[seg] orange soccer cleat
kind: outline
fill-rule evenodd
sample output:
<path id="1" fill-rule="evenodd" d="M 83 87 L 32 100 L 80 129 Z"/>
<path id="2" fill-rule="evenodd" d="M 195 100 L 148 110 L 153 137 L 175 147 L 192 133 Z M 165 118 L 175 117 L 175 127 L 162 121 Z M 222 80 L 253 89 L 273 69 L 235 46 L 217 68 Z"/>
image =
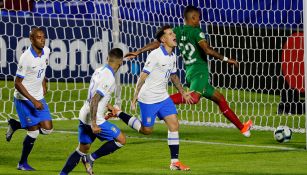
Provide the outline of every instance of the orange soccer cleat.
<path id="1" fill-rule="evenodd" d="M 244 122 L 244 127 L 242 128 L 240 132 L 246 137 L 250 137 L 251 133 L 250 134 L 250 130 L 252 126 L 253 125 L 252 120 L 248 120 L 245 124 Z"/>
<path id="2" fill-rule="evenodd" d="M 190 167 L 185 165 L 179 161 L 175 162 L 170 164 L 170 169 L 173 170 L 177 170 L 186 171 L 190 170 Z"/>

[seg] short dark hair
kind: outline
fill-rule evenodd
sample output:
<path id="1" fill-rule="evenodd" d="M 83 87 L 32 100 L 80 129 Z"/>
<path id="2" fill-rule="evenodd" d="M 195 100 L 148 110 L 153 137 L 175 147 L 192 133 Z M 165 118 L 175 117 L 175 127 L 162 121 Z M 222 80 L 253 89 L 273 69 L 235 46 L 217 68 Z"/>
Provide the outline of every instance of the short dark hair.
<path id="1" fill-rule="evenodd" d="M 173 28 L 169 25 L 165 25 L 160 28 L 158 30 L 155 35 L 155 38 L 160 42 L 162 41 L 160 40 L 163 35 L 165 34 L 164 31 L 168 29 L 172 29 Z"/>
<path id="2" fill-rule="evenodd" d="M 187 19 L 189 18 L 189 14 L 193 12 L 197 12 L 200 13 L 199 9 L 197 7 L 190 5 L 188 6 L 184 9 L 184 18 Z"/>
<path id="3" fill-rule="evenodd" d="M 44 30 L 42 28 L 38 27 L 35 27 L 31 29 L 30 34 L 29 33 L 30 38 L 34 37 L 35 34 L 39 31 L 44 33 Z"/>
<path id="4" fill-rule="evenodd" d="M 108 54 L 108 57 L 111 59 L 123 59 L 123 51 L 119 48 L 114 48 L 110 50 Z"/>

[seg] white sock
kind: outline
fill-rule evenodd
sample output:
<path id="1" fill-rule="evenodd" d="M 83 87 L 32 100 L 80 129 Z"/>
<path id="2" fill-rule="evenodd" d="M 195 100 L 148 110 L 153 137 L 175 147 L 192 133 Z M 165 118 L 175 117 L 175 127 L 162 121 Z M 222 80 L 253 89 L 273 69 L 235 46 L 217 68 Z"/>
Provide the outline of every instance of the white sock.
<path id="1" fill-rule="evenodd" d="M 142 125 L 139 119 L 135 117 L 131 117 L 128 122 L 128 125 L 132 128 L 138 131 L 139 132 Z"/>

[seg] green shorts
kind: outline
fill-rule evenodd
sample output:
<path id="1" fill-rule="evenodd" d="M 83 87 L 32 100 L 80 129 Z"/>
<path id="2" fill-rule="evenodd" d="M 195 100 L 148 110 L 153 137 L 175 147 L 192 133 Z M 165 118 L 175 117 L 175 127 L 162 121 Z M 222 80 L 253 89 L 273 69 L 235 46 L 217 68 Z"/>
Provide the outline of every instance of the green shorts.
<path id="1" fill-rule="evenodd" d="M 213 96 L 215 90 L 213 86 L 210 83 L 209 73 L 207 65 L 203 65 L 203 64 L 201 65 L 196 65 L 187 69 L 187 72 L 193 71 L 189 75 L 189 72 L 186 77 L 186 78 L 190 91 L 193 91 L 201 94 L 203 97 L 210 98 Z"/>

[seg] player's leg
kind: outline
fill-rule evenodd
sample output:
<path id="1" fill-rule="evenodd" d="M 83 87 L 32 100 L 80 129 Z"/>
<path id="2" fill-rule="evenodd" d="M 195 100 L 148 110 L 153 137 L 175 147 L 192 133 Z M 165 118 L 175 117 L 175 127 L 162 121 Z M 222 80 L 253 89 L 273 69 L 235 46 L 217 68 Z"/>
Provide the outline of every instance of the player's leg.
<path id="1" fill-rule="evenodd" d="M 44 109 L 42 110 L 38 110 L 36 111 L 36 115 L 39 119 L 39 123 L 40 129 L 39 128 L 40 134 L 47 135 L 51 134 L 53 130 L 53 126 L 52 119 L 49 109 L 49 108 L 45 100 L 46 99 L 43 99 L 39 101 L 41 101 L 44 107 Z"/>
<path id="2" fill-rule="evenodd" d="M 207 98 L 213 101 L 219 106 L 220 110 L 226 118 L 234 124 L 241 132 L 244 136 L 249 137 L 250 135 L 250 129 L 252 125 L 252 121 L 250 120 L 244 124 L 242 124 L 242 123 L 236 115 L 231 109 L 227 103 L 224 97 L 220 92 L 216 90 L 210 85 L 212 87 L 208 87 L 206 93 L 203 95 Z"/>
<path id="3" fill-rule="evenodd" d="M 82 157 L 82 162 L 84 163 L 86 170 L 89 175 L 93 174 L 93 164 L 95 160 L 99 158 L 110 154 L 114 152 L 122 147 L 126 144 L 126 138 L 125 136 L 120 130 L 117 126 L 107 121 L 106 121 L 102 124 L 98 126 L 101 128 L 101 133 L 95 135 L 102 141 L 106 140 L 107 142 L 105 143 L 99 148 L 91 154 L 90 154 L 86 156 Z"/>
<path id="4" fill-rule="evenodd" d="M 78 133 L 79 145 L 75 151 L 69 156 L 63 168 L 60 173 L 60 175 L 66 175 L 72 171 L 80 161 L 81 157 L 85 157 L 89 150 L 92 142 L 95 140 L 96 136 L 96 135 L 92 133 L 91 126 L 85 124 L 80 121 L 80 123 L 78 129 Z"/>
<path id="5" fill-rule="evenodd" d="M 11 139 L 15 131 L 22 128 L 21 124 L 22 123 L 14 119 L 9 119 L 8 122 L 8 128 L 6 134 L 6 140 L 9 142 Z M 21 100 L 14 98 L 14 103 L 18 116 L 24 116 L 24 111 L 21 109 L 25 106 L 24 105 Z"/>
<path id="6" fill-rule="evenodd" d="M 163 105 L 158 112 L 158 116 L 159 118 L 164 120 L 168 128 L 168 145 L 170 150 L 171 160 L 170 169 L 173 170 L 187 170 L 191 169 L 187 166 L 182 164 L 179 160 L 179 123 L 176 115 L 177 113 L 176 107 L 170 98 L 169 98 L 164 101 L 163 100 Z"/>
<path id="7" fill-rule="evenodd" d="M 30 166 L 29 166 L 27 162 L 28 158 L 29 155 L 32 150 L 37 137 L 38 137 L 39 133 L 39 125 L 38 127 L 39 122 L 38 118 L 35 113 L 36 110 L 33 104 L 28 100 L 23 100 L 15 99 L 14 102 L 16 109 L 21 125 L 22 128 L 27 128 L 27 134 L 23 142 L 23 145 L 21 157 L 17 167 L 17 169 L 22 170 L 33 170 L 35 169 Z"/>
<path id="8" fill-rule="evenodd" d="M 18 163 L 17 168 L 18 170 L 22 170 L 29 171 L 35 170 L 35 169 L 31 167 L 28 163 L 28 157 L 32 150 L 34 146 L 34 144 L 39 134 L 39 128 L 37 124 L 36 126 L 32 126 L 27 128 L 27 134 L 24 139 L 23 144 L 22 152 L 21 157 Z"/>
<path id="9" fill-rule="evenodd" d="M 13 135 L 16 130 L 21 129 L 21 123 L 18 121 L 14 119 L 10 118 L 8 121 L 8 128 L 6 134 L 6 141 L 10 142 L 11 139 Z"/>
<path id="10" fill-rule="evenodd" d="M 189 85 L 189 90 L 193 92 L 191 94 L 192 98 L 192 104 L 196 104 L 199 102 L 207 81 L 209 80 L 207 78 L 201 74 L 195 74 L 195 75 L 191 77 L 187 77 L 187 81 Z M 184 98 L 183 98 L 181 93 L 177 93 L 170 95 L 170 97 L 176 105 L 177 104 L 183 104 L 187 103 Z"/>

